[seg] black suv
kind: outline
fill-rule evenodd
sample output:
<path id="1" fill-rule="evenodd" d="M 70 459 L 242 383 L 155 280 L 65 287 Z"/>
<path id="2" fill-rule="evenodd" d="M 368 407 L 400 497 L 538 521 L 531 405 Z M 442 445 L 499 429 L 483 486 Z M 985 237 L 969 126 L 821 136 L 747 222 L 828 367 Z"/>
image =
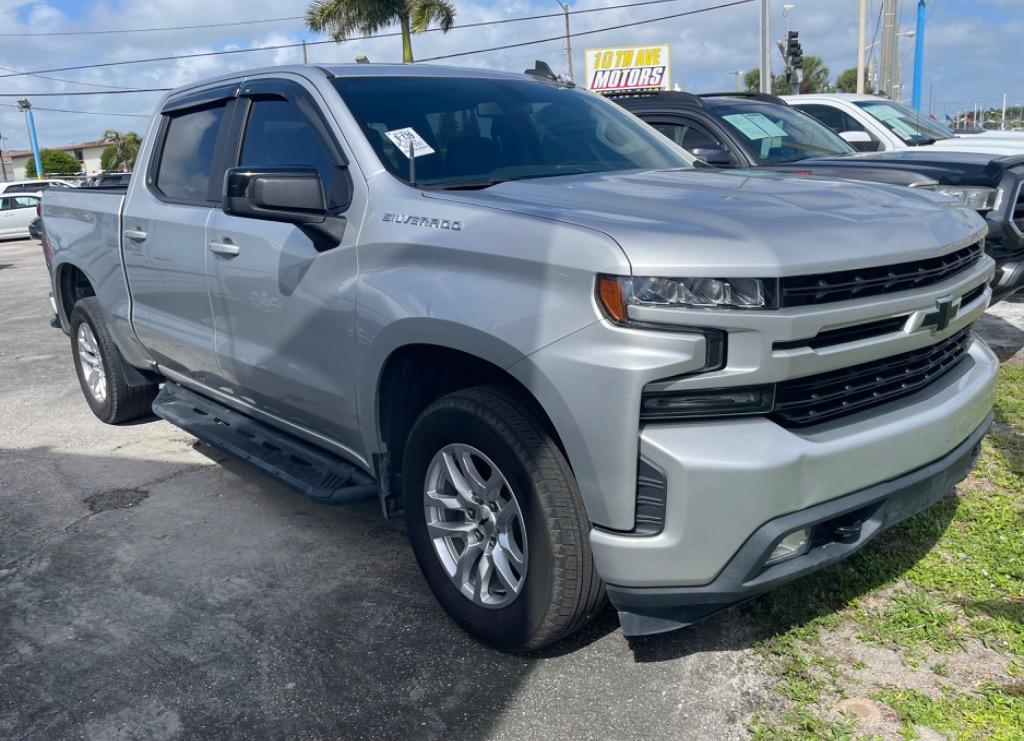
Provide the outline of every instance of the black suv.
<path id="1" fill-rule="evenodd" d="M 988 222 L 987 250 L 999 265 L 993 283 L 993 303 L 1024 287 L 1024 157 L 994 157 L 984 154 L 928 151 L 860 154 L 829 128 L 776 97 L 764 94 L 720 93 L 697 95 L 681 92 L 613 95 L 614 100 L 711 167 L 726 168 L 764 168 L 791 174 L 870 181 L 938 191 L 959 199 L 974 207 Z"/>

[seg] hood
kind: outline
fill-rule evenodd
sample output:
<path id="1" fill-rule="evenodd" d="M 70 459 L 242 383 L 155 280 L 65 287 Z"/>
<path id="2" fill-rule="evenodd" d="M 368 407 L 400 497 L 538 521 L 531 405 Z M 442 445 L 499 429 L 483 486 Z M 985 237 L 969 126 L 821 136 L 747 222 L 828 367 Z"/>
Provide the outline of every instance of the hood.
<path id="1" fill-rule="evenodd" d="M 1024 143 L 1024 131 L 1012 131 L 990 130 L 961 134 L 958 135 L 968 137 L 1009 139 Z"/>
<path id="2" fill-rule="evenodd" d="M 1024 155 L 1024 139 L 1015 139 L 992 137 L 981 135 L 965 135 L 946 139 L 940 139 L 932 144 L 919 147 L 912 147 L 914 151 L 919 150 L 932 149 L 955 152 L 978 152 L 1004 156 L 1017 155 Z"/>
<path id="3" fill-rule="evenodd" d="M 428 197 L 514 212 L 576 224 L 606 233 L 622 247 L 636 275 L 690 275 L 700 277 L 777 277 L 904 262 L 942 254 L 977 240 L 985 231 L 984 221 L 972 210 L 952 199 L 906 188 L 789 176 L 763 171 L 718 171 L 707 169 L 596 174 L 509 182 L 478 191 L 433 191 Z"/>
<path id="4" fill-rule="evenodd" d="M 810 158 L 789 163 L 769 166 L 767 169 L 801 175 L 813 175 L 834 178 L 844 178 L 897 185 L 918 186 L 936 182 L 950 185 L 997 186 L 1004 175 L 1006 167 L 998 157 L 981 153 L 947 152 L 927 148 L 925 151 L 903 150 L 896 152 L 876 153 L 848 156 Z"/>

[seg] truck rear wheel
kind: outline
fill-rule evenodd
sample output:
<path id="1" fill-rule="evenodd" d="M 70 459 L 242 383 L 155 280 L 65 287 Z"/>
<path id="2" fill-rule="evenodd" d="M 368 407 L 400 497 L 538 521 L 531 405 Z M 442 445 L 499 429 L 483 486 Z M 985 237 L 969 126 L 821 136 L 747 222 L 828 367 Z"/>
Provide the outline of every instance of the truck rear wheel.
<path id="1" fill-rule="evenodd" d="M 86 297 L 75 303 L 70 319 L 70 331 L 73 359 L 80 386 L 87 402 L 94 414 L 102 421 L 109 424 L 121 423 L 151 415 L 152 402 L 157 392 L 157 385 L 153 384 L 131 386 L 126 381 L 126 367 L 119 350 L 108 332 L 101 308 L 95 297 Z"/>
<path id="2" fill-rule="evenodd" d="M 574 477 L 566 459 L 541 420 L 506 386 L 483 386 L 450 393 L 429 406 L 415 422 L 405 448 L 402 486 L 408 529 L 415 554 L 432 592 L 456 621 L 477 638 L 501 650 L 521 652 L 538 649 L 569 635 L 593 617 L 604 605 L 604 587 L 595 570 L 589 544 L 589 524 Z"/>

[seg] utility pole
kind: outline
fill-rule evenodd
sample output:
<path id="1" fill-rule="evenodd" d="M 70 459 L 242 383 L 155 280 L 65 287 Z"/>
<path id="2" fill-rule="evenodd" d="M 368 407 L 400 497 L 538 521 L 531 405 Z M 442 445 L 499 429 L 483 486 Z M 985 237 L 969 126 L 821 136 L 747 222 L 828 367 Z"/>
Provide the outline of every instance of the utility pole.
<path id="1" fill-rule="evenodd" d="M 865 53 L 866 31 L 867 0 L 860 0 L 858 28 L 857 77 L 856 84 L 856 92 L 862 95 L 865 91 Z"/>
<path id="2" fill-rule="evenodd" d="M 302 58 L 303 64 L 308 64 L 308 58 L 306 41 L 304 38 L 302 41 Z"/>
<path id="3" fill-rule="evenodd" d="M 761 0 L 761 11 L 760 30 L 761 34 L 760 45 L 760 93 L 771 93 L 771 76 L 770 53 L 771 42 L 770 37 L 770 0 Z"/>
<path id="4" fill-rule="evenodd" d="M 563 10 L 565 27 L 567 63 L 568 76 L 570 80 L 574 80 L 573 63 L 573 56 L 571 42 L 570 22 L 569 13 L 569 5 L 559 0 L 555 0 Z"/>
<path id="5" fill-rule="evenodd" d="M 3 149 L 3 143 L 5 138 L 1 132 L 0 135 L 0 171 L 2 171 L 2 182 L 7 182 L 7 176 L 6 165 L 4 160 Z"/>
<path id="6" fill-rule="evenodd" d="M 33 153 L 36 172 L 36 179 L 43 178 L 43 171 L 34 122 L 34 118 L 30 101 L 26 98 L 17 101 L 18 108 L 25 113 L 26 126 Z"/>
<path id="7" fill-rule="evenodd" d="M 926 11 L 926 0 L 918 0 L 915 46 L 913 86 L 912 95 L 912 107 L 916 110 L 920 111 L 925 33 Z"/>
<path id="8" fill-rule="evenodd" d="M 898 63 L 897 8 L 897 0 L 882 0 L 882 13 L 883 23 L 880 49 L 879 92 L 883 92 L 892 97 L 897 80 L 896 67 Z"/>
<path id="9" fill-rule="evenodd" d="M 1001 124 L 1000 129 L 1005 131 L 1006 125 L 1007 99 L 1007 95 L 1004 91 L 1003 98 L 1002 109 Z"/>

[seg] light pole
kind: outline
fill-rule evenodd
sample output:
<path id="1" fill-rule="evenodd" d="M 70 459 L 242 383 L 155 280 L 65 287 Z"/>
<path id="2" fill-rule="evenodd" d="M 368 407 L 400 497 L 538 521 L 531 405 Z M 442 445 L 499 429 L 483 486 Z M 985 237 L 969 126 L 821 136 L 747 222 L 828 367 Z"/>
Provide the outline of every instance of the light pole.
<path id="1" fill-rule="evenodd" d="M 740 75 L 744 74 L 744 70 L 733 70 L 728 73 L 735 75 L 735 92 L 741 92 L 740 81 Z"/>
<path id="2" fill-rule="evenodd" d="M 760 46 L 760 93 L 771 93 L 770 36 L 770 0 L 761 0 L 761 14 L 760 29 L 761 33 Z"/>
<path id="3" fill-rule="evenodd" d="M 564 3 L 560 0 L 555 0 L 562 9 L 564 14 L 565 30 L 565 35 L 567 47 L 567 64 L 568 76 L 570 80 L 574 80 L 573 65 L 569 12 L 569 7 L 568 3 Z"/>
<path id="4" fill-rule="evenodd" d="M 34 122 L 34 118 L 30 101 L 26 98 L 17 101 L 19 110 L 25 113 L 26 125 L 33 153 L 36 172 L 36 178 L 39 179 L 43 177 L 42 166 Z"/>
<path id="5" fill-rule="evenodd" d="M 926 0 L 918 0 L 914 68 L 912 99 L 912 107 L 916 110 L 920 110 L 923 67 L 924 46 L 926 13 Z"/>
<path id="6" fill-rule="evenodd" d="M 856 92 L 862 95 L 865 91 L 865 54 L 866 24 L 867 0 L 860 0 L 858 31 L 857 77 L 856 84 Z"/>

